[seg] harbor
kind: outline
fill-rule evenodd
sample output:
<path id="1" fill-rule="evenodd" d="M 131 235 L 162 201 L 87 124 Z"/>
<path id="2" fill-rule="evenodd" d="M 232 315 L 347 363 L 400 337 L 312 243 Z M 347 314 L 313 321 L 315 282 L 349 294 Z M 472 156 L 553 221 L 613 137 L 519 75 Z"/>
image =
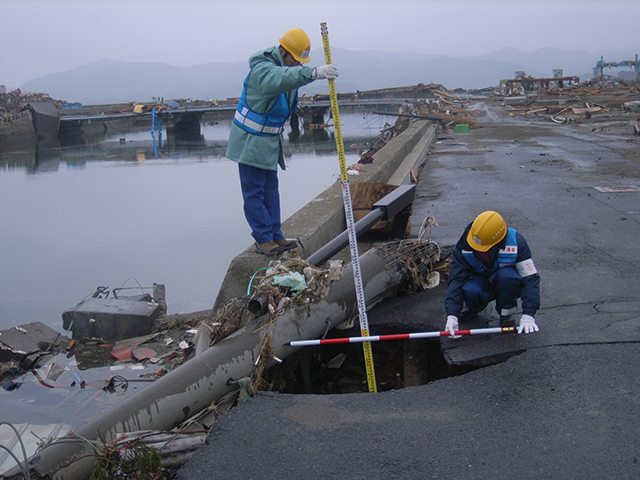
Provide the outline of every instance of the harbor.
<path id="1" fill-rule="evenodd" d="M 560 475 L 589 470 L 608 476 L 606 457 L 616 459 L 616 472 L 631 477 L 637 473 L 633 456 L 622 455 L 620 445 L 633 442 L 633 410 L 618 407 L 637 396 L 631 359 L 637 356 L 638 324 L 627 313 L 638 306 L 633 294 L 638 280 L 619 270 L 615 255 L 634 256 L 621 245 L 631 245 L 638 226 L 637 210 L 633 206 L 638 184 L 638 139 L 635 129 L 637 92 L 619 87 L 568 98 L 551 94 L 527 98 L 523 105 L 510 105 L 501 98 L 470 97 L 465 130 L 460 122 L 412 120 L 408 129 L 372 155 L 373 163 L 359 165 L 353 180 L 416 185 L 408 238 L 417 239 L 427 218 L 434 218 L 427 237 L 446 250 L 479 209 L 495 208 L 528 233 L 543 280 L 544 305 L 539 314 L 540 333 L 530 335 L 434 340 L 403 340 L 397 344 L 373 346 L 373 358 L 382 375 L 386 365 L 394 365 L 388 377 L 379 377 L 383 392 L 375 395 L 320 395 L 326 393 L 355 392 L 366 390 L 360 349 L 321 351 L 322 346 L 294 354 L 277 344 L 264 382 L 280 387 L 262 393 L 235 383 L 253 372 L 262 346 L 241 348 L 249 356 L 233 367 L 220 398 L 233 391 L 250 397 L 213 424 L 208 445 L 198 450 L 176 476 L 187 479 L 208 469 L 219 478 L 230 478 L 240 461 L 249 476 L 259 476 L 266 470 L 281 478 L 301 478 L 311 468 L 320 476 L 356 476 L 363 472 L 373 478 L 426 470 L 442 476 L 461 476 L 472 468 L 474 477 L 511 478 L 544 455 L 554 467 L 538 467 L 542 475 Z M 372 334 L 406 333 L 441 329 L 445 318 L 443 307 L 446 273 L 439 285 L 400 295 L 393 286 L 368 298 Z M 340 212 L 340 196 L 330 189 L 286 220 L 284 227 L 306 247 L 305 258 L 338 234 L 331 212 Z M 247 249 L 232 261 L 215 303 L 218 308 L 245 291 L 247 280 L 265 262 Z M 341 354 L 349 359 L 334 370 L 345 369 L 342 382 L 334 376 L 321 384 L 283 382 L 291 372 L 305 371 L 304 357 L 314 358 L 314 377 Z M 361 456 L 335 455 L 335 448 L 348 448 L 354 439 L 380 456 L 374 463 Z M 524 437 L 535 454 L 516 456 L 507 464 L 502 461 L 504 451 L 521 451 Z M 440 468 L 433 461 L 454 451 L 466 461 Z M 492 327 L 497 319 L 488 309 L 470 327 Z M 56 470 L 51 454 L 44 453 L 37 465 L 41 472 Z M 546 446 L 563 445 L 570 437 L 576 449 L 570 457 Z M 234 341 L 230 339 L 208 353 L 227 358 Z M 617 436 L 607 435 L 606 448 L 591 432 L 610 431 L 614 424 Z M 504 424 L 504 431 L 486 435 L 488 421 Z M 389 465 L 385 458 L 409 457 L 408 465 Z M 471 437 L 453 438 L 446 433 L 464 427 Z M 405 435 L 382 435 L 398 422 Z M 352 327 L 328 336 L 353 336 L 358 327 Z M 296 332 L 300 339 L 319 337 L 323 332 Z M 325 232 L 307 222 L 320 222 L 334 228 Z M 317 464 L 316 455 L 334 459 L 330 464 Z M 254 329 L 248 325 L 233 338 L 239 339 Z M 590 398 L 575 410 L 574 397 Z M 169 413 L 161 430 L 177 421 Z M 390 151 L 397 152 L 398 163 L 389 163 Z M 609 364 L 596 362 L 605 356 L 616 359 Z M 597 253 L 603 250 L 612 253 L 614 261 Z M 207 315 L 199 312 L 198 323 L 207 323 Z M 566 246 L 566 235 L 574 239 L 575 247 Z M 143 418 L 130 411 L 139 428 Z M 79 431 L 90 436 L 91 423 Z M 335 442 L 322 440 L 329 430 Z M 331 326 L 345 319 L 340 313 Z M 287 442 L 277 440 L 286 431 Z M 239 448 L 246 454 L 238 461 Z M 375 242 L 364 249 L 376 250 Z"/>

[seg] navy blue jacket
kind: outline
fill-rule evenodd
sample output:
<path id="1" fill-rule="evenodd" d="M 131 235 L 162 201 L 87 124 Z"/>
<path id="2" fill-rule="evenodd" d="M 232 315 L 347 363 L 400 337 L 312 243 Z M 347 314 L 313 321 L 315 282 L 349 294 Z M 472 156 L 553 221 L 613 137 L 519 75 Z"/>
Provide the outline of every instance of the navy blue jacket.
<path id="1" fill-rule="evenodd" d="M 459 317 L 463 304 L 462 287 L 474 275 L 478 274 L 487 277 L 491 274 L 498 260 L 498 251 L 506 244 L 506 237 L 496 246 L 489 251 L 490 259 L 488 264 L 483 260 L 479 252 L 474 251 L 474 256 L 485 269 L 479 273 L 476 268 L 467 261 L 462 252 L 472 250 L 467 241 L 467 236 L 472 224 L 468 224 L 452 252 L 451 266 L 448 281 L 448 287 L 445 302 L 445 308 L 447 315 L 453 315 Z M 538 273 L 522 277 L 521 291 L 522 313 L 534 316 L 540 305 L 540 277 Z M 517 253 L 515 263 L 523 262 L 531 259 L 531 251 L 524 237 L 516 231 Z M 516 268 L 515 265 L 505 266 L 500 268 Z"/>

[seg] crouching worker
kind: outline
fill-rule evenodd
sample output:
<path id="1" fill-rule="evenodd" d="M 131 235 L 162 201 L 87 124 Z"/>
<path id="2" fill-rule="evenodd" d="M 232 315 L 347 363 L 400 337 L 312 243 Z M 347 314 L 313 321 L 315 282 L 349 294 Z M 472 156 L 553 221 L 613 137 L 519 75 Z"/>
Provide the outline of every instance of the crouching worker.
<path id="1" fill-rule="evenodd" d="M 501 327 L 517 326 L 518 333 L 531 333 L 539 330 L 534 317 L 540 305 L 540 295 L 539 291 L 540 279 L 531 256 L 530 248 L 522 235 L 514 229 L 508 227 L 501 215 L 493 211 L 485 211 L 466 227 L 462 236 L 453 249 L 451 265 L 445 302 L 447 317 L 445 329 L 453 335 L 459 328 L 459 318 L 465 303 L 469 317 L 485 309 L 490 301 L 495 300 L 495 307 L 500 317 Z M 518 298 L 521 298 L 522 314 L 518 322 L 514 321 Z"/>

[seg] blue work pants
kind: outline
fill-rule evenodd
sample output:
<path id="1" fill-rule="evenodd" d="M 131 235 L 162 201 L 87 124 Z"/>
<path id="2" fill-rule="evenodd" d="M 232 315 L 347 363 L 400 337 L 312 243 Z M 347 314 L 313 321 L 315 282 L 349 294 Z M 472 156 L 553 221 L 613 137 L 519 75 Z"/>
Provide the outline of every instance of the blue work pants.
<path id="1" fill-rule="evenodd" d="M 471 313 L 475 314 L 485 309 L 490 301 L 496 300 L 496 310 L 498 314 L 503 315 L 503 310 L 508 310 L 517 306 L 517 300 L 520 296 L 520 292 L 522 283 L 522 278 L 518 273 L 514 267 L 502 267 L 487 277 L 480 275 L 475 275 L 468 281 L 464 284 L 462 292 L 464 301 L 467 305 Z"/>
<path id="2" fill-rule="evenodd" d="M 276 170 L 266 170 L 239 163 L 239 173 L 244 204 L 244 213 L 247 221 L 252 231 L 252 235 L 257 243 L 265 243 L 272 240 L 276 241 L 284 238 L 281 228 L 281 220 L 278 177 Z"/>

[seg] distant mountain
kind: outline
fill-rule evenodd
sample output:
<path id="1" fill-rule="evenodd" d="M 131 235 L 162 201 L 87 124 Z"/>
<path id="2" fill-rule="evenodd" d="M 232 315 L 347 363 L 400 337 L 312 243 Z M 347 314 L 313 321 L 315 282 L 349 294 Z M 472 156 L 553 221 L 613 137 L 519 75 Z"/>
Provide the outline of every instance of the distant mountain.
<path id="1" fill-rule="evenodd" d="M 194 99 L 221 98 L 239 95 L 243 77 L 247 69 L 246 62 L 238 63 L 213 63 L 185 68 L 161 63 L 136 63 L 108 60 L 103 60 L 63 72 L 37 78 L 26 83 L 21 87 L 21 91 L 35 91 L 47 93 L 53 98 L 86 104 L 102 104 L 151 101 L 152 97 L 163 97 L 167 99 L 190 98 Z"/>
<path id="2" fill-rule="evenodd" d="M 479 56 L 458 58 L 449 56 L 367 51 L 359 52 L 332 48 L 332 61 L 339 68 L 340 76 L 336 81 L 337 91 L 343 92 L 434 83 L 443 85 L 449 89 L 462 88 L 467 89 L 482 88 L 498 85 L 501 79 L 513 78 L 516 71 L 523 71 L 535 77 L 552 77 L 554 69 L 562 69 L 565 76 L 579 76 L 582 81 L 591 78 L 594 66 L 602 54 L 606 61 L 633 60 L 640 48 L 629 48 L 612 51 L 604 51 L 596 55 L 580 50 L 563 50 L 553 47 L 545 47 L 532 52 L 525 52 L 512 48 L 504 48 L 496 52 Z M 244 78 L 248 71 L 248 60 L 234 63 L 212 63 L 189 67 L 177 67 L 162 63 L 137 63 L 108 60 L 101 60 L 96 62 L 59 73 L 36 78 L 24 84 L 20 90 L 47 93 L 53 98 L 86 104 L 101 104 L 151 101 L 152 97 L 162 97 L 166 99 L 222 99 L 239 96 Z M 315 82 L 302 88 L 300 94 L 327 93 L 326 82 Z M 313 50 L 311 66 L 321 64 L 324 57 L 322 50 Z"/>

